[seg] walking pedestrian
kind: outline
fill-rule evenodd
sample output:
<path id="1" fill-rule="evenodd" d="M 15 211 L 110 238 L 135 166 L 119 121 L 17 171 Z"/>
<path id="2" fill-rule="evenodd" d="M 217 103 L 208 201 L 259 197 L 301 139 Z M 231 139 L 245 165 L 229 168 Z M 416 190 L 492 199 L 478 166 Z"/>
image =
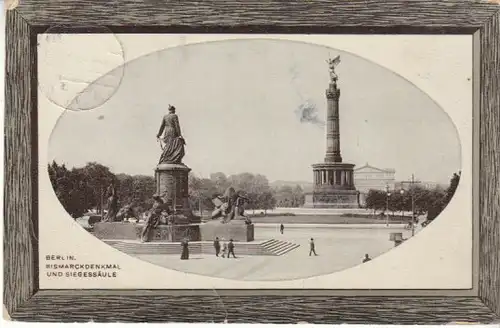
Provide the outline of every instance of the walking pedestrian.
<path id="1" fill-rule="evenodd" d="M 282 224 L 280 224 L 280 233 L 283 234 L 284 230 L 284 225 Z"/>
<path id="2" fill-rule="evenodd" d="M 225 257 L 227 250 L 227 244 L 225 240 L 223 239 L 221 240 L 223 241 L 222 248 L 222 252 L 221 254 L 222 258 L 226 258 Z"/>
<path id="3" fill-rule="evenodd" d="M 234 246 L 233 239 L 230 239 L 230 241 L 228 245 L 228 258 L 230 258 L 231 253 L 235 259 L 236 257 L 234 251 Z"/>
<path id="4" fill-rule="evenodd" d="M 317 256 L 316 252 L 315 251 L 315 245 L 314 240 L 315 239 L 311 238 L 309 243 L 310 245 L 310 249 L 309 256 L 310 256 L 314 253 L 315 256 Z"/>
<path id="5" fill-rule="evenodd" d="M 362 262 L 365 263 L 369 261 L 371 261 L 371 259 L 368 254 L 365 254 L 365 257 Z"/>
<path id="6" fill-rule="evenodd" d="M 220 244 L 219 239 L 217 236 L 214 241 L 214 245 L 213 243 L 215 249 L 216 257 L 218 257 L 220 252 L 221 248 Z"/>

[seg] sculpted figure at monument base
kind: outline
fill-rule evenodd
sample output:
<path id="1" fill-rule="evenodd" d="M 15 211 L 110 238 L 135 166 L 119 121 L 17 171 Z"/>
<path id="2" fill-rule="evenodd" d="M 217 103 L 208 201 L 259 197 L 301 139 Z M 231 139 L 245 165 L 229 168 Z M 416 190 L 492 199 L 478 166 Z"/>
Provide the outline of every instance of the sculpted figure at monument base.
<path id="1" fill-rule="evenodd" d="M 240 220 L 244 220 L 246 224 L 251 224 L 251 220 L 245 214 L 245 203 L 249 200 L 247 197 L 243 196 L 241 191 L 236 192 L 236 190 L 232 187 L 228 187 L 223 195 L 215 195 L 212 201 L 215 207 L 211 217 L 212 220 L 221 219 L 221 223 L 227 223 L 235 219 Z"/>

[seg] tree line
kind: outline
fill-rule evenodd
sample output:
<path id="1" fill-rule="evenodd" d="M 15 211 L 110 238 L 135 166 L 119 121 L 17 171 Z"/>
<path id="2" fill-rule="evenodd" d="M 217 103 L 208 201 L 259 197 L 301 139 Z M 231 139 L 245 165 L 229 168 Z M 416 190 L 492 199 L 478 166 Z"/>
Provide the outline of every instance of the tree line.
<path id="1" fill-rule="evenodd" d="M 438 187 L 434 188 L 425 188 L 416 184 L 412 186 L 407 190 L 396 190 L 390 191 L 388 196 L 387 191 L 375 190 L 370 190 L 367 195 L 365 201 L 365 207 L 369 209 L 373 210 L 374 216 L 377 212 L 384 213 L 388 210 L 394 215 L 397 212 L 407 212 L 412 211 L 412 198 L 413 200 L 413 205 L 416 215 L 420 215 L 427 214 L 427 220 L 432 220 L 440 214 L 442 210 L 446 207 L 451 200 L 458 186 L 460 179 L 460 172 L 454 173 L 447 188 Z"/>
<path id="2" fill-rule="evenodd" d="M 305 196 L 302 188 L 298 184 L 294 187 L 286 185 L 278 188 L 271 187 L 267 178 L 262 174 L 243 173 L 227 176 L 221 172 L 210 174 L 210 178 L 200 178 L 193 174 L 189 175 L 189 184 L 190 198 L 193 208 L 197 209 L 201 212 L 213 209 L 213 205 L 211 201 L 216 194 L 223 194 L 228 187 L 232 187 L 243 192 L 249 200 L 245 207 L 249 210 L 260 210 L 265 212 L 276 207 L 298 207 L 303 205 Z"/>
<path id="3" fill-rule="evenodd" d="M 79 217 L 92 210 L 102 214 L 106 209 L 109 185 L 114 185 L 118 196 L 120 208 L 129 204 L 137 213 L 142 213 L 150 209 L 153 203 L 152 197 L 156 191 L 156 184 L 154 176 L 141 175 L 115 174 L 106 166 L 95 162 L 91 162 L 82 167 L 68 169 L 64 164 L 59 164 L 54 161 L 47 166 L 50 180 L 57 197 L 67 212 L 73 217 Z M 190 202 L 193 209 L 200 212 L 213 210 L 212 198 L 217 194 L 223 194 L 226 189 L 231 186 L 237 190 L 241 190 L 249 199 L 246 209 L 267 211 L 276 207 L 298 207 L 304 204 L 304 192 L 300 186 L 284 186 L 277 188 L 272 188 L 267 178 L 262 174 L 243 173 L 227 176 L 221 172 L 212 174 L 207 178 L 202 178 L 190 173 L 188 181 Z"/>
<path id="4" fill-rule="evenodd" d="M 47 166 L 50 180 L 57 197 L 67 212 L 73 217 L 78 217 L 91 210 L 94 210 L 102 214 L 106 209 L 107 197 L 109 197 L 108 191 L 109 185 L 115 185 L 119 201 L 119 206 L 132 205 L 137 212 L 141 213 L 149 209 L 153 205 L 152 197 L 155 192 L 156 185 L 154 178 L 150 176 L 140 175 L 115 174 L 111 172 L 109 168 L 98 163 L 92 162 L 88 163 L 83 167 L 69 169 L 63 164 L 59 164 L 54 161 Z"/>

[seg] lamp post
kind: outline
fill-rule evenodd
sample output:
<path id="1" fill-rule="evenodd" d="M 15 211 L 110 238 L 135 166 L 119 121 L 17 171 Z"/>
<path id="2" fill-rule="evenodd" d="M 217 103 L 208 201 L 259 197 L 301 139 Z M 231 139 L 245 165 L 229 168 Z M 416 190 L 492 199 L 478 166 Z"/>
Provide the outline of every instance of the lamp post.
<path id="1" fill-rule="evenodd" d="M 386 226 L 389 226 L 389 198 L 391 194 L 389 191 L 389 185 L 386 185 Z"/>
<path id="2" fill-rule="evenodd" d="M 409 190 L 411 199 L 411 207 L 412 217 L 411 222 L 412 232 L 412 236 L 416 235 L 415 234 L 415 196 L 413 188 L 414 182 L 415 184 L 414 174 L 412 174 L 412 177 L 410 182 L 410 186 Z M 402 195 L 405 192 L 403 188 L 400 192 L 401 192 Z"/>
<path id="3" fill-rule="evenodd" d="M 415 199 L 414 190 L 411 190 L 411 201 L 412 219 L 412 238 L 415 234 Z M 412 174 L 412 184 L 414 181 L 413 175 Z"/>
<path id="4" fill-rule="evenodd" d="M 415 221 L 414 217 L 415 211 L 415 207 L 414 194 L 412 190 L 410 190 L 411 204 L 412 217 L 411 220 L 412 236 L 414 236 L 415 232 Z M 401 195 L 403 195 L 405 192 L 404 188 L 400 190 Z"/>

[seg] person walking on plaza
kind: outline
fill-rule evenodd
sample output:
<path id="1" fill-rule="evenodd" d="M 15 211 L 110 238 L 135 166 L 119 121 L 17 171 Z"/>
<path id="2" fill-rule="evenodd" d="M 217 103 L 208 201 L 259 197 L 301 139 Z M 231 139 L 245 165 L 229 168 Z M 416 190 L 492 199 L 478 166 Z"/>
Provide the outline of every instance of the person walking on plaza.
<path id="1" fill-rule="evenodd" d="M 217 236 L 214 241 L 214 245 L 213 243 L 215 249 L 216 255 L 216 257 L 218 257 L 220 252 L 221 247 L 220 244 L 219 239 Z"/>
<path id="2" fill-rule="evenodd" d="M 368 254 L 365 254 L 365 257 L 362 262 L 365 263 L 369 261 L 371 261 L 371 259 Z"/>
<path id="3" fill-rule="evenodd" d="M 284 225 L 282 224 L 280 224 L 280 233 L 283 234 L 284 230 Z"/>
<path id="4" fill-rule="evenodd" d="M 221 254 L 222 258 L 226 258 L 225 257 L 227 250 L 227 244 L 224 239 L 222 239 L 223 243 L 222 244 L 222 252 Z"/>
<path id="5" fill-rule="evenodd" d="M 234 246 L 233 239 L 230 239 L 230 241 L 228 245 L 228 258 L 230 258 L 231 253 L 235 259 L 236 257 L 234 251 Z"/>
<path id="6" fill-rule="evenodd" d="M 309 243 L 310 245 L 310 249 L 309 256 L 310 256 L 314 253 L 315 256 L 317 256 L 316 252 L 315 251 L 315 245 L 314 240 L 315 239 L 311 238 Z"/>

